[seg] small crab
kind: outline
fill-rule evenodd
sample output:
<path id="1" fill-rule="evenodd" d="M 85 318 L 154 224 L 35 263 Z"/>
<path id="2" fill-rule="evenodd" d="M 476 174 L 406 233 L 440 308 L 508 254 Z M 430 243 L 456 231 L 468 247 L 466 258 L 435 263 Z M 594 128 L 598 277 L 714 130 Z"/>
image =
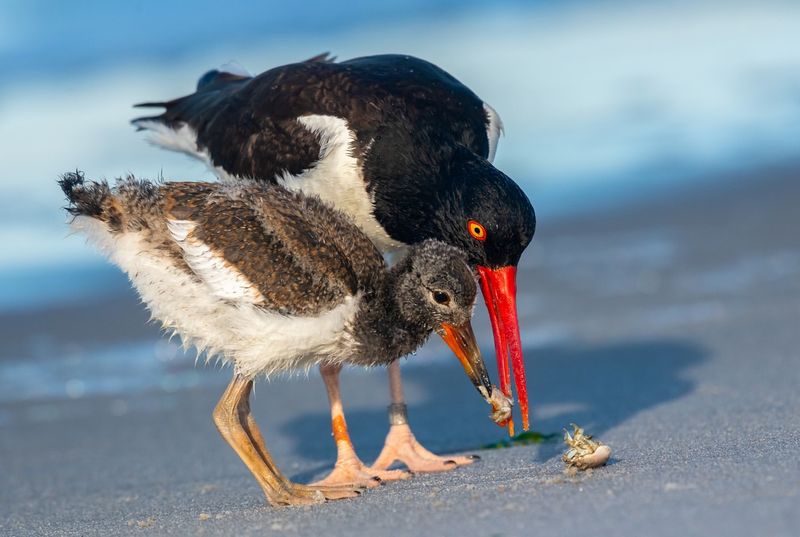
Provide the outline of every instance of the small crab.
<path id="1" fill-rule="evenodd" d="M 478 389 L 487 403 L 491 404 L 492 410 L 490 417 L 498 426 L 505 427 L 511 417 L 513 406 L 513 402 L 511 398 L 503 394 L 502 391 L 495 386 L 491 386 L 491 390 L 487 390 L 484 386 L 479 386 Z"/>
<path id="2" fill-rule="evenodd" d="M 611 453 L 611 449 L 606 445 L 592 439 L 592 435 L 586 435 L 581 427 L 572 423 L 573 430 L 572 434 L 565 430 L 564 435 L 564 441 L 567 445 L 569 449 L 562 455 L 562 460 L 566 463 L 568 467 L 572 467 L 582 470 L 598 467 L 606 464 L 610 457 Z"/>
<path id="3" fill-rule="evenodd" d="M 494 422 L 502 427 L 506 425 L 511 417 L 513 402 L 510 398 L 506 396 L 498 389 L 493 389 L 490 398 L 488 400 L 492 407 L 492 412 L 490 416 Z"/>

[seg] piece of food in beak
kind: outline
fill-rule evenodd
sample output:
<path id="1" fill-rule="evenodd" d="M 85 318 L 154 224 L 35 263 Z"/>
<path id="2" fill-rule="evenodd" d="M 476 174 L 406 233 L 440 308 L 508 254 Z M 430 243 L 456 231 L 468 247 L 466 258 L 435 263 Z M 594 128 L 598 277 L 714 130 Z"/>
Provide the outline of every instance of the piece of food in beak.
<path id="1" fill-rule="evenodd" d="M 492 385 L 469 321 L 460 326 L 443 323 L 437 331 L 462 364 L 464 370 L 481 395 L 492 407 L 491 419 L 501 426 L 505 426 L 510 418 L 512 409 L 512 400 Z"/>
<path id="2" fill-rule="evenodd" d="M 493 386 L 493 387 L 489 401 L 492 407 L 492 413 L 490 416 L 495 423 L 501 427 L 506 427 L 511 419 L 513 404 L 513 400 L 507 396 L 499 389 Z"/>
<path id="3" fill-rule="evenodd" d="M 568 468 L 576 468 L 580 470 L 584 470 L 601 466 L 606 464 L 610 457 L 611 453 L 611 449 L 606 445 L 593 439 L 591 435 L 586 435 L 581 427 L 573 423 L 573 433 L 571 434 L 566 430 L 564 434 L 564 441 L 567 445 L 569 449 L 562 455 L 562 461 L 565 462 Z"/>
<path id="4" fill-rule="evenodd" d="M 493 331 L 498 369 L 500 388 L 506 396 L 511 397 L 509 361 L 510 354 L 514 375 L 514 379 L 522 417 L 523 431 L 529 431 L 529 419 L 528 402 L 524 364 L 516 304 L 516 267 L 510 266 L 493 269 L 477 266 L 481 287 L 487 307 Z M 514 436 L 513 421 L 508 419 L 509 435 Z"/>

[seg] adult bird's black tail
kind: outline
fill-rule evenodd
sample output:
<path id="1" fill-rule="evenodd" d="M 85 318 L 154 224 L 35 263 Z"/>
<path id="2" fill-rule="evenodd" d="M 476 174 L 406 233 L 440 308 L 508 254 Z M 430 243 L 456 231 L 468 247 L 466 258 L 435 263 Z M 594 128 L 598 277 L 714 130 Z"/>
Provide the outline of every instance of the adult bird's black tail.
<path id="1" fill-rule="evenodd" d="M 196 130 L 205 119 L 207 111 L 216 112 L 215 104 L 231 93 L 235 92 L 254 76 L 237 63 L 231 62 L 216 69 L 209 70 L 199 78 L 196 87 L 195 93 L 168 101 L 154 101 L 135 104 L 134 108 L 161 108 L 166 109 L 161 115 L 137 117 L 130 122 L 140 130 L 163 131 L 164 127 L 175 130 L 185 123 Z M 328 52 L 324 52 L 299 63 L 334 63 L 337 58 Z M 159 139 L 154 142 L 160 143 Z"/>
<path id="2" fill-rule="evenodd" d="M 232 62 L 217 69 L 210 70 L 203 74 L 198 80 L 195 93 L 168 101 L 156 101 L 139 103 L 134 105 L 135 108 L 162 108 L 166 110 L 161 115 L 137 117 L 130 122 L 140 131 L 157 129 L 161 125 L 173 128 L 179 123 L 191 123 L 192 110 L 197 102 L 205 104 L 216 97 L 219 92 L 226 92 L 230 90 L 251 79 L 252 75 L 239 65 Z"/>

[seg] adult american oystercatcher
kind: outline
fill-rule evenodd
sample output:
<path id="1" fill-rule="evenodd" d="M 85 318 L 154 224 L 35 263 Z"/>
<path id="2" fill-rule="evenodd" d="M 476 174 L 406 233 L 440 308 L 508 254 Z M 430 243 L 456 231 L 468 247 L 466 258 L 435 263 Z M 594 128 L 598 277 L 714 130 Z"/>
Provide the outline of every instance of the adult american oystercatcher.
<path id="1" fill-rule="evenodd" d="M 433 237 L 463 250 L 478 274 L 493 328 L 501 388 L 506 395 L 511 394 L 508 358 L 510 354 L 524 429 L 528 430 L 528 407 L 524 367 L 516 309 L 516 263 L 534 235 L 535 213 L 523 190 L 491 164 L 502 127 L 498 114 L 455 78 L 429 62 L 403 55 L 370 56 L 337 63 L 322 55 L 303 62 L 277 67 L 254 77 L 238 70 L 214 70 L 201 77 L 196 93 L 170 101 L 138 105 L 164 107 L 163 114 L 133 120 L 136 127 L 150 131 L 150 140 L 160 146 L 187 153 L 204 161 L 225 181 L 245 178 L 278 183 L 290 189 L 314 194 L 350 215 L 382 252 L 391 253 Z M 385 469 L 396 459 L 415 471 L 436 471 L 471 462 L 470 458 L 438 458 L 420 446 L 407 426 L 398 365 L 389 368 L 393 404 L 389 407 L 391 427 L 384 449 L 370 472 Z M 339 450 L 341 466 L 349 467 L 339 481 L 348 481 L 364 467 L 356 458 Z M 323 371 L 329 388 L 337 382 L 336 372 Z M 338 405 L 338 388 L 330 401 Z"/>
<path id="2" fill-rule="evenodd" d="M 218 429 L 256 478 L 270 503 L 277 505 L 313 503 L 357 495 L 362 488 L 357 484 L 337 486 L 307 486 L 290 482 L 277 468 L 249 411 L 249 396 L 255 376 L 322 364 L 337 366 L 346 363 L 367 366 L 387 364 L 417 348 L 436 330 L 454 351 L 480 393 L 495 409 L 494 420 L 507 419 L 512 407 L 500 392 L 492 387 L 469 323 L 478 286 L 461 251 L 432 239 L 412 247 L 408 256 L 389 271 L 373 243 L 344 215 L 319 201 L 275 186 L 244 182 L 233 185 L 201 183 L 153 183 L 129 178 L 119 181 L 113 189 L 105 182 L 85 183 L 81 173 L 63 175 L 60 184 L 68 199 L 74 225 L 96 242 L 126 272 L 155 319 L 200 350 L 234 364 L 234 376 L 213 414 Z M 343 415 L 334 417 L 334 433 L 346 436 Z"/>

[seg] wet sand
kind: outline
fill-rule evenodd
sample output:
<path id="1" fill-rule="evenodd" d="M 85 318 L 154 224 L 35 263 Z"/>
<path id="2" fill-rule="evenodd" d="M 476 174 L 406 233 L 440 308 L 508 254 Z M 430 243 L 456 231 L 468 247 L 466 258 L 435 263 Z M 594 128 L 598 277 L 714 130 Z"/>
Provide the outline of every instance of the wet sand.
<path id="1" fill-rule="evenodd" d="M 159 332 L 130 292 L 89 303 L 0 315 L 0 381 L 5 392 L 0 399 L 0 535 L 336 535 L 368 532 L 373 535 L 557 535 L 585 533 L 616 535 L 793 535 L 800 522 L 800 468 L 796 458 L 800 437 L 798 318 L 800 311 L 800 167 L 789 165 L 665 195 L 662 199 L 552 223 L 541 221 L 534 247 L 525 256 L 519 282 L 534 429 L 554 434 L 576 421 L 613 448 L 609 466 L 572 477 L 564 476 L 560 442 L 508 449 L 475 451 L 478 447 L 504 437 L 454 360 L 422 352 L 404 368 L 412 423 L 421 441 L 434 451 L 480 453 L 480 462 L 447 474 L 424 475 L 369 491 L 359 499 L 300 509 L 266 507 L 256 483 L 215 430 L 209 414 L 229 377 L 228 370 L 199 370 L 189 383 L 178 385 L 137 385 L 136 390 L 67 390 L 68 397 L 13 397 L 14 385 L 47 381 L 41 368 L 21 374 L 15 363 L 31 364 L 63 354 L 73 361 L 97 349 L 128 345 L 159 349 Z M 318 376 L 259 383 L 253 406 L 273 454 L 288 475 L 302 481 L 322 477 L 334 461 L 324 389 Z M 378 453 L 386 430 L 386 379 L 383 371 L 346 371 L 343 388 L 352 437 L 367 461 Z M 160 360 L 141 351 L 130 359 L 162 364 L 146 373 L 187 374 L 194 371 L 192 361 L 181 354 Z M 493 362 L 487 322 L 481 310 L 475 324 L 489 363 Z M 104 373 L 135 375 L 134 364 Z"/>

